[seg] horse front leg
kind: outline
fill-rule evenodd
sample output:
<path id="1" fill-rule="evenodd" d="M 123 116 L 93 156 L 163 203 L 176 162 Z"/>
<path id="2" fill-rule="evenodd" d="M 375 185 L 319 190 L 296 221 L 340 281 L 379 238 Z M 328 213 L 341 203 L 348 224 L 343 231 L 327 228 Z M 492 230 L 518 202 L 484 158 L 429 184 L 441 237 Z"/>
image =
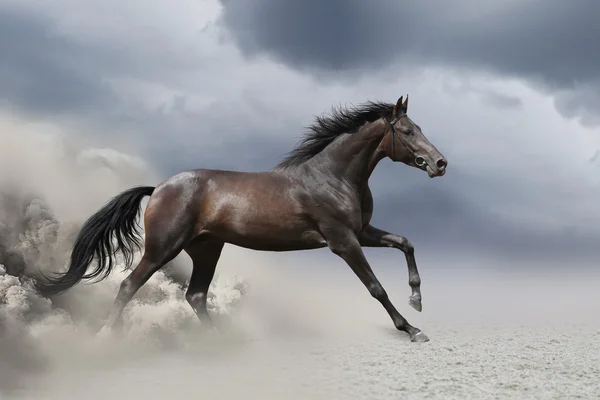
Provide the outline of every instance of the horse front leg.
<path id="1" fill-rule="evenodd" d="M 412 294 L 409 298 L 409 305 L 419 312 L 422 312 L 422 297 L 420 288 L 421 282 L 414 254 L 414 246 L 405 237 L 401 236 L 381 230 L 370 225 L 368 225 L 359 233 L 358 238 L 361 246 L 366 247 L 391 247 L 401 250 L 405 255 L 408 268 L 409 284 L 412 290 Z"/>
<path id="2" fill-rule="evenodd" d="M 411 325 L 396 309 L 389 299 L 385 290 L 375 275 L 365 257 L 359 241 L 352 231 L 343 231 L 337 232 L 330 232 L 326 240 L 331 251 L 343 259 L 350 267 L 366 287 L 372 296 L 380 302 L 390 316 L 396 328 L 409 334 L 411 341 L 416 342 L 425 342 L 429 340 L 427 336 L 419 329 Z"/>

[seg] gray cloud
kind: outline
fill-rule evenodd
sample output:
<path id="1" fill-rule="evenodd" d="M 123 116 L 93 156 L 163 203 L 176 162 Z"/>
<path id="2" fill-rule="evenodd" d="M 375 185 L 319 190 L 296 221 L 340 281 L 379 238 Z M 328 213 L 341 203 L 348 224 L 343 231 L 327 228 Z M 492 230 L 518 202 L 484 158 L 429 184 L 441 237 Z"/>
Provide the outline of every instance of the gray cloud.
<path id="1" fill-rule="evenodd" d="M 399 190 L 395 195 L 376 196 L 376 208 L 372 223 L 382 229 L 392 230 L 409 238 L 420 252 L 427 252 L 433 254 L 472 254 L 510 262 L 529 260 L 539 262 L 567 262 L 590 266 L 590 261 L 598 258 L 598 249 L 597 244 L 600 239 L 600 234 L 589 235 L 588 233 L 579 231 L 575 225 L 566 221 L 564 227 L 541 231 L 532 226 L 523 225 L 500 218 L 487 212 L 484 204 L 478 203 L 459 193 L 452 192 L 430 185 L 420 184 L 408 191 Z M 418 204 L 414 198 L 419 198 Z"/>
<path id="2" fill-rule="evenodd" d="M 67 110 L 71 113 L 90 112 L 99 107 L 104 108 L 109 107 L 115 100 L 110 87 L 103 82 L 96 66 L 98 54 L 82 47 L 61 36 L 47 19 L 35 17 L 0 5 L 0 53 L 4 55 L 0 60 L 0 96 L 19 108 L 34 113 L 60 113 Z"/>
<path id="3" fill-rule="evenodd" d="M 596 22 L 600 11 L 600 2 L 585 0 L 573 3 L 556 0 L 546 1 L 537 0 L 484 3 L 469 0 L 455 3 L 450 8 L 440 2 L 438 8 L 429 3 L 388 0 L 366 2 L 358 0 L 337 0 L 324 2 L 316 0 L 279 1 L 275 0 L 222 0 L 224 7 L 222 21 L 246 55 L 267 53 L 291 67 L 325 75 L 330 79 L 340 72 L 347 72 L 346 77 L 372 73 L 397 62 L 399 72 L 403 65 L 437 65 L 484 69 L 507 76 L 525 78 L 541 90 L 553 93 L 567 91 L 568 101 L 557 100 L 556 106 L 566 117 L 581 117 L 583 124 L 598 124 L 597 113 L 600 103 L 600 57 L 595 38 L 600 37 L 600 25 Z"/>
<path id="4" fill-rule="evenodd" d="M 482 101 L 495 108 L 501 109 L 505 109 L 518 108 L 522 105 L 522 101 L 517 97 L 491 91 L 483 91 L 480 93 Z"/>

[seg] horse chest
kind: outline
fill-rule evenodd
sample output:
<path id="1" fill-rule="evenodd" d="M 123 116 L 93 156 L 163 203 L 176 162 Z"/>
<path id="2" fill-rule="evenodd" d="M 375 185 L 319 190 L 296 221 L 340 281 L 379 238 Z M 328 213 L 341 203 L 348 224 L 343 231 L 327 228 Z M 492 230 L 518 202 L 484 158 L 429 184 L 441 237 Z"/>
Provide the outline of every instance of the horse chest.
<path id="1" fill-rule="evenodd" d="M 371 215 L 371 211 L 364 209 L 360 199 L 345 199 L 332 204 L 328 204 L 321 207 L 322 215 L 325 220 L 333 217 L 333 219 L 357 233 L 362 230 L 365 225 L 365 220 L 368 225 Z"/>

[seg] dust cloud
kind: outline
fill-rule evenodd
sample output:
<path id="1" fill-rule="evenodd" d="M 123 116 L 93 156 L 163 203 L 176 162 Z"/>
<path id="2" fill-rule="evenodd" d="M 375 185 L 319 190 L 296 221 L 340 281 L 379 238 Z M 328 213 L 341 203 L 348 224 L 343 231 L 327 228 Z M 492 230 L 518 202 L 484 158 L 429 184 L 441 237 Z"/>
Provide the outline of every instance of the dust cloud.
<path id="1" fill-rule="evenodd" d="M 65 268 L 75 236 L 83 221 L 112 196 L 131 186 L 159 182 L 157 175 L 139 158 L 111 149 L 89 148 L 51 124 L 25 122 L 4 115 L 0 121 L 0 261 L 0 390 L 13 391 L 23 386 L 32 376 L 47 373 L 58 365 L 92 364 L 96 362 L 115 362 L 115 354 L 130 357 L 148 350 L 178 345 L 177 332 L 198 328 L 198 323 L 182 294 L 191 268 L 185 259 L 178 258 L 157 274 L 140 292 L 125 314 L 123 337 L 101 344 L 96 334 L 104 320 L 121 281 L 128 273 L 121 268 L 106 281 L 93 285 L 82 284 L 65 294 L 52 299 L 43 298 L 33 289 L 33 281 L 41 272 L 60 271 Z M 218 274 L 211 288 L 209 307 L 216 315 L 225 313 L 240 300 L 246 285 L 238 276 L 223 277 Z"/>

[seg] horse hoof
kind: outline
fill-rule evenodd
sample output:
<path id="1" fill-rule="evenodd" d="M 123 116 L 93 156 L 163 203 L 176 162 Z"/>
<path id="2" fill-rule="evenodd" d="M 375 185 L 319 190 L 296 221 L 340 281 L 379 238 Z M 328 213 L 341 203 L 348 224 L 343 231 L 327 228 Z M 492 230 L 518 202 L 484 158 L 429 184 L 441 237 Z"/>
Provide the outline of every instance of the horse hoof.
<path id="1" fill-rule="evenodd" d="M 428 342 L 429 340 L 429 339 L 423 332 L 419 331 L 411 337 L 411 342 Z"/>
<path id="2" fill-rule="evenodd" d="M 420 297 L 410 296 L 409 298 L 409 302 L 408 302 L 410 306 L 419 312 L 423 311 L 422 310 L 422 306 L 421 299 Z"/>

